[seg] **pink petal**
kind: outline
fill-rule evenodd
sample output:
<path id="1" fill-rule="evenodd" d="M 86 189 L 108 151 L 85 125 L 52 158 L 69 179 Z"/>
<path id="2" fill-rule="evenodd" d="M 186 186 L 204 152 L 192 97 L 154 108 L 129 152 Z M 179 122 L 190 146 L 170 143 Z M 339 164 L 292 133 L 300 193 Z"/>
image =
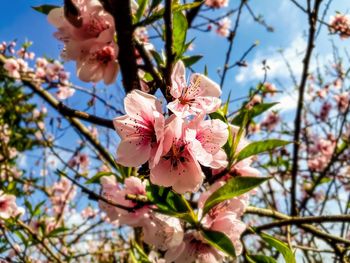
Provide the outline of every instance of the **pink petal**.
<path id="1" fill-rule="evenodd" d="M 129 138 L 123 139 L 119 145 L 117 152 L 117 162 L 124 166 L 129 167 L 137 167 L 147 162 L 150 157 L 151 147 L 150 145 L 145 145 L 141 143 L 142 139 L 142 137 L 131 137 Z"/>
<path id="2" fill-rule="evenodd" d="M 170 89 L 170 93 L 174 98 L 178 98 L 181 96 L 183 89 L 186 85 L 185 65 L 183 63 L 180 59 L 175 65 L 173 69 L 172 75 L 171 77 L 172 81 L 172 85 Z"/>
<path id="3" fill-rule="evenodd" d="M 190 83 L 194 83 L 192 84 L 198 83 L 198 88 L 200 91 L 199 96 L 203 96 L 220 97 L 221 95 L 221 90 L 219 85 L 204 75 L 203 74 L 195 73 L 193 74 L 192 74 L 190 79 Z"/>

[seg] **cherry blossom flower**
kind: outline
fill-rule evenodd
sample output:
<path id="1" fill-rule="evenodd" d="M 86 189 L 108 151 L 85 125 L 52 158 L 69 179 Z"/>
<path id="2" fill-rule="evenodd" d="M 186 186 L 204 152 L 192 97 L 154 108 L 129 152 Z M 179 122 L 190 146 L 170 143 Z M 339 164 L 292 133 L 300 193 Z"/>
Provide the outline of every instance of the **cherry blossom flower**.
<path id="1" fill-rule="evenodd" d="M 76 90 L 67 86 L 58 85 L 58 90 L 56 94 L 57 98 L 61 100 L 64 100 L 74 95 L 75 91 Z"/>
<path id="2" fill-rule="evenodd" d="M 119 65 L 116 59 L 117 59 L 118 50 L 115 44 L 111 43 L 106 44 L 102 42 L 96 42 L 83 47 L 80 52 L 80 55 L 77 59 L 77 74 L 80 79 L 86 82 L 97 82 L 103 80 L 106 85 L 113 83 L 115 80 L 119 70 Z"/>
<path id="3" fill-rule="evenodd" d="M 270 96 L 274 96 L 276 94 L 277 90 L 276 86 L 273 84 L 269 82 L 265 82 L 267 83 L 264 83 L 264 94 L 269 94 Z"/>
<path id="4" fill-rule="evenodd" d="M 202 223 L 208 229 L 221 232 L 227 235 L 230 239 L 235 248 L 236 253 L 237 255 L 241 254 L 242 250 L 242 245 L 240 241 L 240 237 L 243 232 L 246 228 L 245 224 L 239 219 L 243 214 L 245 209 L 248 205 L 249 201 L 249 194 L 245 194 L 240 196 L 227 200 L 218 204 L 211 209 L 203 218 Z M 207 192 L 202 193 L 199 199 L 198 204 L 199 209 L 202 209 L 208 197 L 218 189 L 225 184 L 224 179 L 215 183 L 209 188 Z"/>
<path id="5" fill-rule="evenodd" d="M 254 106 L 258 104 L 261 104 L 262 102 L 262 98 L 259 94 L 255 94 L 246 105 L 246 108 L 250 109 Z"/>
<path id="6" fill-rule="evenodd" d="M 347 110 L 350 100 L 350 93 L 348 92 L 342 92 L 344 93 L 334 95 L 334 98 L 338 105 L 339 110 L 343 113 Z"/>
<path id="7" fill-rule="evenodd" d="M 227 17 L 225 17 L 218 22 L 216 32 L 219 35 L 223 37 L 228 37 L 230 33 L 231 23 L 231 19 Z"/>
<path id="8" fill-rule="evenodd" d="M 170 94 L 173 96 L 174 100 L 168 104 L 168 108 L 176 115 L 180 117 L 186 117 L 192 115 L 197 115 L 203 112 L 207 113 L 211 113 L 215 111 L 220 107 L 221 101 L 219 98 L 221 91 L 219 85 L 214 82 L 202 74 L 196 73 L 192 74 L 190 78 L 190 82 L 187 86 L 186 82 L 185 67 L 182 61 L 178 61 L 174 67 L 173 72 L 171 77 L 172 81 L 172 85 L 170 88 Z"/>
<path id="9" fill-rule="evenodd" d="M 280 118 L 278 113 L 273 111 L 272 113 L 271 111 L 261 123 L 261 127 L 263 127 L 270 131 L 274 130 L 276 126 L 277 126 L 280 121 Z"/>
<path id="10" fill-rule="evenodd" d="M 136 167 L 141 165 L 150 160 L 150 169 L 158 162 L 163 150 L 163 141 L 165 120 L 161 108 L 161 103 L 153 96 L 138 90 L 134 90 L 126 96 L 124 100 L 125 110 L 128 114 L 114 119 L 114 126 L 121 139 L 117 153 L 117 162 L 125 166 L 132 167 Z"/>
<path id="11" fill-rule="evenodd" d="M 188 128 L 196 130 L 196 135 L 195 140 L 192 141 L 192 149 L 195 154 L 196 159 L 203 165 L 209 167 L 218 169 L 219 168 L 227 166 L 227 157 L 225 151 L 221 148 L 227 141 L 229 132 L 226 124 L 220 120 L 216 119 L 210 120 L 202 120 L 202 117 L 198 117 L 197 119 L 192 121 L 189 125 Z"/>
<path id="12" fill-rule="evenodd" d="M 125 188 L 121 188 L 116 181 L 116 178 L 113 176 L 105 176 L 101 178 L 102 190 L 102 196 L 114 203 L 127 207 L 136 209 L 133 211 L 128 211 L 124 209 L 114 206 L 103 201 L 99 201 L 99 205 L 102 210 L 106 212 L 108 217 L 112 221 L 118 220 L 120 224 L 126 224 L 132 226 L 142 226 L 145 219 L 147 219 L 150 209 L 147 205 L 140 207 L 137 203 L 125 198 L 128 194 L 139 195 L 146 195 L 146 187 L 145 183 L 138 178 L 133 176 L 126 179 L 124 183 Z"/>
<path id="13" fill-rule="evenodd" d="M 210 245 L 204 242 L 200 236 L 196 235 L 197 233 L 190 232 L 185 234 L 183 241 L 178 247 L 169 249 L 165 254 L 165 258 L 166 262 L 183 263 L 194 263 L 192 262 L 201 263 L 218 263 L 222 262 L 223 258 L 223 253 L 219 252 L 214 248 Z"/>
<path id="14" fill-rule="evenodd" d="M 310 157 L 309 155 L 308 165 L 311 170 L 318 171 L 322 171 L 328 164 L 333 154 L 336 145 L 334 140 L 330 140 L 322 138 L 318 138 L 316 137 L 312 146 L 309 147 L 309 151 Z"/>
<path id="15" fill-rule="evenodd" d="M 8 219 L 8 218 L 17 216 L 21 214 L 24 214 L 24 209 L 17 206 L 16 202 L 16 198 L 14 195 L 6 194 L 2 191 L 0 189 L 0 218 L 3 219 Z"/>
<path id="16" fill-rule="evenodd" d="M 205 1 L 205 5 L 206 5 L 213 8 L 220 8 L 227 7 L 228 5 L 229 0 L 207 0 Z"/>
<path id="17" fill-rule="evenodd" d="M 160 214 L 150 214 L 149 220 L 145 220 L 143 225 L 144 241 L 148 244 L 155 246 L 156 248 L 164 251 L 170 248 L 179 246 L 183 239 L 184 233 L 179 219 L 173 217 L 167 216 Z"/>
<path id="18" fill-rule="evenodd" d="M 57 182 L 55 182 L 49 190 L 51 194 L 50 198 L 52 205 L 53 210 L 56 215 L 63 213 L 66 208 L 67 204 L 75 197 L 76 193 L 76 188 L 67 178 L 63 177 Z"/>
<path id="19" fill-rule="evenodd" d="M 84 0 L 75 2 L 76 6 L 80 12 L 80 20 L 83 25 L 77 26 L 72 25 L 65 17 L 63 8 L 56 8 L 51 11 L 48 16 L 49 22 L 55 26 L 58 30 L 54 36 L 65 43 L 65 47 L 62 56 L 65 60 L 73 60 L 77 61 L 77 74 L 80 79 L 87 82 L 97 82 L 103 79 L 106 85 L 113 83 L 117 75 L 119 69 L 119 65 L 117 61 L 118 48 L 114 43 L 114 38 L 115 30 L 112 16 L 105 11 L 99 1 L 92 1 Z"/>
<path id="20" fill-rule="evenodd" d="M 154 184 L 166 187 L 172 187 L 174 191 L 179 193 L 192 192 L 196 191 L 201 186 L 204 176 L 201 169 L 191 148 L 191 143 L 195 138 L 196 131 L 189 129 L 185 129 L 183 119 L 179 118 L 174 115 L 172 115 L 171 121 L 166 125 L 164 136 L 164 153 L 157 164 L 150 171 L 150 181 Z"/>
<path id="21" fill-rule="evenodd" d="M 329 25 L 330 23 L 329 29 L 331 33 L 337 33 L 340 35 L 341 39 L 345 39 L 350 37 L 350 17 L 347 15 L 339 14 L 339 13 L 334 16 L 333 15 L 330 19 Z"/>
<path id="22" fill-rule="evenodd" d="M 332 104 L 331 104 L 328 102 L 324 102 L 321 107 L 321 108 L 320 112 L 319 117 L 322 121 L 326 121 L 332 108 Z"/>
<path id="23" fill-rule="evenodd" d="M 7 72 L 10 77 L 18 79 L 20 78 L 20 72 L 19 74 L 20 66 L 17 60 L 12 58 L 9 58 L 8 60 L 7 58 L 4 64 L 4 68 Z"/>
<path id="24" fill-rule="evenodd" d="M 80 12 L 79 19 L 82 25 L 78 26 L 74 26 L 68 21 L 64 15 L 64 7 L 52 9 L 48 15 L 48 21 L 58 29 L 54 36 L 65 43 L 65 47 L 62 56 L 67 60 L 75 60 L 78 58 L 81 45 L 88 40 L 93 40 L 97 39 L 106 40 L 106 42 L 112 42 L 114 35 L 114 24 L 112 16 L 105 11 L 99 1 L 82 0 L 82 1 L 75 0 L 74 3 Z"/>

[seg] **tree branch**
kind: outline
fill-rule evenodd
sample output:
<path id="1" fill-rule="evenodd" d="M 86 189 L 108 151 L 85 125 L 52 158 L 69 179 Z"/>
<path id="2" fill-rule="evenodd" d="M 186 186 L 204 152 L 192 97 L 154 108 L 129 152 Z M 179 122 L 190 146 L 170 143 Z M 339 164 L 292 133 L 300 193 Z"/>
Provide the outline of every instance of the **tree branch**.
<path id="1" fill-rule="evenodd" d="M 135 45 L 133 39 L 133 35 L 132 14 L 130 0 L 100 0 L 104 7 L 114 18 L 117 35 L 117 42 L 119 50 L 118 58 L 120 66 L 123 79 L 124 88 L 127 93 L 134 89 L 140 89 L 140 84 L 138 75 L 136 55 L 135 54 Z"/>
<path id="2" fill-rule="evenodd" d="M 291 205 L 290 209 L 291 215 L 297 215 L 298 211 L 296 201 L 296 195 L 297 177 L 299 166 L 299 154 L 300 142 L 301 120 L 303 108 L 305 88 L 307 83 L 308 73 L 312 52 L 315 46 L 314 42 L 315 40 L 316 26 L 319 8 L 322 0 L 315 0 L 315 4 L 313 10 L 308 10 L 309 18 L 309 31 L 307 48 L 305 56 L 303 62 L 303 70 L 301 79 L 299 87 L 299 95 L 296 115 L 294 123 L 295 131 L 294 136 L 293 159 L 291 177 L 292 177 L 291 192 Z"/>

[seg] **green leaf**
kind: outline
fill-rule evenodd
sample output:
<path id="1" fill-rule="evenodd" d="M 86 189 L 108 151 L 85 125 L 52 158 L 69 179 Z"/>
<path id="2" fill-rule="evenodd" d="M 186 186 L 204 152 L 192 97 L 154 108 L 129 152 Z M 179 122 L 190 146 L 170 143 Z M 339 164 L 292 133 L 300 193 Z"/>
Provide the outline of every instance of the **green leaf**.
<path id="1" fill-rule="evenodd" d="M 199 55 L 194 55 L 196 56 L 192 56 L 182 57 L 181 59 L 184 63 L 186 67 L 189 67 L 198 62 L 203 56 Z"/>
<path id="2" fill-rule="evenodd" d="M 226 123 L 227 123 L 227 121 L 226 117 L 222 108 L 220 108 L 215 112 L 209 114 L 209 115 L 211 119 L 218 119 Z"/>
<path id="3" fill-rule="evenodd" d="M 226 182 L 226 184 L 221 187 L 217 190 L 211 195 L 209 196 L 204 205 L 203 212 L 203 216 L 213 207 L 219 203 L 224 201 L 241 195 L 253 189 L 261 184 L 271 178 L 253 177 L 234 177 Z"/>
<path id="4" fill-rule="evenodd" d="M 104 176 L 108 176 L 113 175 L 115 174 L 112 172 L 98 172 L 98 173 L 86 181 L 85 184 L 90 184 L 99 183 L 100 178 Z"/>
<path id="5" fill-rule="evenodd" d="M 48 237 L 52 237 L 56 236 L 61 233 L 65 232 L 69 229 L 64 227 L 60 227 L 58 228 L 57 228 L 53 230 L 50 232 L 49 231 Z"/>
<path id="6" fill-rule="evenodd" d="M 247 113 L 248 113 L 249 117 L 249 120 L 261 114 L 277 104 L 279 103 L 261 103 L 263 104 L 258 104 L 254 106 L 249 110 L 245 108 L 241 109 L 239 114 L 234 117 L 231 122 L 231 124 L 239 126 L 241 126 L 243 123 L 244 118 Z"/>
<path id="7" fill-rule="evenodd" d="M 189 3 L 181 5 L 176 4 L 172 7 L 174 12 L 188 10 L 195 8 L 199 6 L 203 3 L 203 1 L 201 2 L 197 2 Z"/>
<path id="8" fill-rule="evenodd" d="M 238 162 L 249 157 L 266 151 L 270 151 L 274 149 L 279 147 L 284 146 L 290 143 L 291 142 L 277 139 L 270 139 L 272 140 L 267 140 L 255 142 L 253 142 L 248 145 L 240 151 L 236 157 L 236 161 Z"/>
<path id="9" fill-rule="evenodd" d="M 218 249 L 224 252 L 228 255 L 234 257 L 236 257 L 235 249 L 231 241 L 224 233 L 216 231 L 206 230 L 204 229 L 202 230 L 203 236 L 209 244 Z"/>
<path id="10" fill-rule="evenodd" d="M 246 255 L 247 259 L 249 263 L 277 263 L 277 261 L 273 258 L 268 256 L 262 255 Z"/>
<path id="11" fill-rule="evenodd" d="M 270 245 L 275 248 L 282 254 L 284 258 L 286 263 L 296 263 L 295 257 L 292 251 L 288 246 L 287 244 L 265 233 L 260 233 L 261 238 Z"/>
<path id="12" fill-rule="evenodd" d="M 141 18 L 145 11 L 147 6 L 148 0 L 140 0 L 138 1 L 139 7 L 135 15 L 135 21 L 134 21 L 135 23 L 140 21 Z"/>
<path id="13" fill-rule="evenodd" d="M 188 25 L 186 17 L 182 12 L 177 12 L 173 14 L 173 52 L 177 55 L 175 56 L 180 57 L 185 50 L 184 51 L 184 46 L 185 44 L 187 31 Z"/>
<path id="14" fill-rule="evenodd" d="M 148 184 L 146 188 L 147 194 L 149 201 L 157 205 L 157 212 L 161 213 L 179 218 L 184 220 L 192 224 L 197 224 L 197 219 L 192 209 L 186 199 L 181 195 L 174 192 L 169 189 L 171 188 L 166 188 L 158 186 L 152 184 Z"/>
<path id="15" fill-rule="evenodd" d="M 37 11 L 46 15 L 48 15 L 52 9 L 59 8 L 60 8 L 60 6 L 52 5 L 41 5 L 39 6 L 32 6 L 33 9 Z"/>

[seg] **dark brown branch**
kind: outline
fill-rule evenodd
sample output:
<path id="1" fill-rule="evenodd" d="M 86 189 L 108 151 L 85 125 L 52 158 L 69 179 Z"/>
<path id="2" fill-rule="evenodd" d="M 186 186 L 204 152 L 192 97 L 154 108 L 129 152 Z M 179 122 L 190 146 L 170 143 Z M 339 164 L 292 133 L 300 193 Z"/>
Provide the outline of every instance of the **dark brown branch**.
<path id="1" fill-rule="evenodd" d="M 164 19 L 165 31 L 165 41 L 166 61 L 166 65 L 164 77 L 165 79 L 166 86 L 169 87 L 171 86 L 171 75 L 173 67 L 173 63 L 175 58 L 175 56 L 173 52 L 173 32 L 172 11 L 172 0 L 165 0 L 165 9 L 163 19 Z"/>
<path id="2" fill-rule="evenodd" d="M 239 5 L 238 13 L 236 18 L 234 27 L 230 34 L 228 38 L 229 40 L 229 46 L 227 51 L 225 60 L 223 68 L 223 72 L 221 77 L 220 86 L 222 90 L 225 80 L 226 75 L 229 68 L 229 63 L 234 43 L 235 38 L 237 33 L 237 31 L 239 24 L 243 7 L 247 0 L 241 0 L 240 7 Z"/>
<path id="3" fill-rule="evenodd" d="M 135 45 L 133 39 L 133 31 L 131 7 L 130 0 L 100 0 L 103 5 L 107 11 L 111 13 L 114 19 L 117 35 L 117 42 L 119 49 L 119 53 L 118 58 L 123 79 L 124 88 L 127 93 L 134 89 L 140 89 L 140 84 L 138 75 L 136 55 L 135 54 Z"/>
<path id="4" fill-rule="evenodd" d="M 296 115 L 294 123 L 295 130 L 294 135 L 293 160 L 291 176 L 292 176 L 291 195 L 291 206 L 290 210 L 292 215 L 298 215 L 296 200 L 297 175 L 299 167 L 299 154 L 300 142 L 301 120 L 303 108 L 305 88 L 307 82 L 309 67 L 311 59 L 312 52 L 315 46 L 315 40 L 316 26 L 319 8 L 322 0 L 316 0 L 313 10 L 308 10 L 309 18 L 309 27 L 308 42 L 305 56 L 303 62 L 303 70 L 299 87 L 299 95 Z"/>
<path id="5" fill-rule="evenodd" d="M 114 130 L 113 120 L 101 118 L 94 115 L 89 114 L 85 112 L 76 110 L 69 107 L 65 105 L 61 102 L 59 102 L 58 106 L 57 104 L 57 109 L 62 115 L 70 117 L 75 117 L 89 122 L 103 127 L 109 128 Z"/>

